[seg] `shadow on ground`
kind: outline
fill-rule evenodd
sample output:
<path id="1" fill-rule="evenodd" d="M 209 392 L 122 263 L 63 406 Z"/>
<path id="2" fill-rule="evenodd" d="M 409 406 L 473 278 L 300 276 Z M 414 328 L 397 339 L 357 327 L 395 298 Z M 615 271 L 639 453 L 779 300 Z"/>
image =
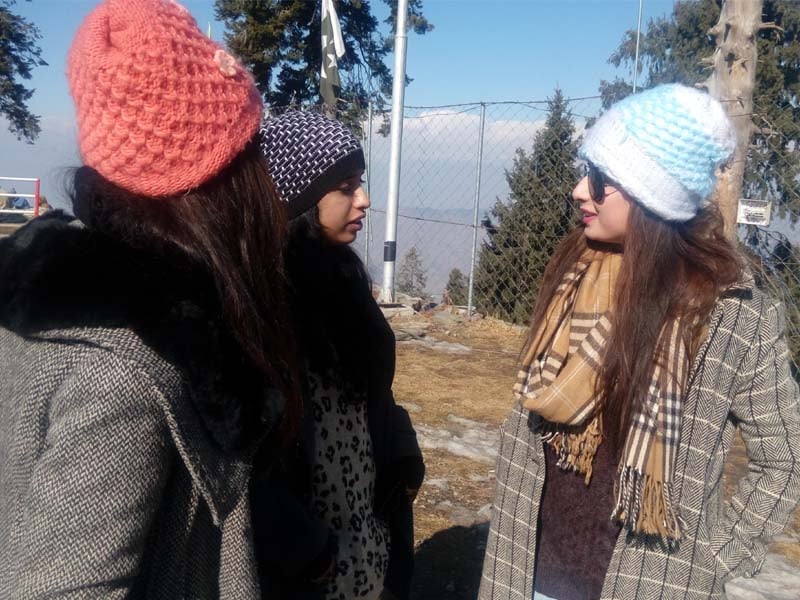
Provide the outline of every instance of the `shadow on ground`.
<path id="1" fill-rule="evenodd" d="M 489 523 L 483 523 L 467 527 L 455 526 L 438 532 L 423 542 L 418 548 L 415 555 L 415 571 L 411 595 L 412 600 L 474 600 L 477 596 Z"/>

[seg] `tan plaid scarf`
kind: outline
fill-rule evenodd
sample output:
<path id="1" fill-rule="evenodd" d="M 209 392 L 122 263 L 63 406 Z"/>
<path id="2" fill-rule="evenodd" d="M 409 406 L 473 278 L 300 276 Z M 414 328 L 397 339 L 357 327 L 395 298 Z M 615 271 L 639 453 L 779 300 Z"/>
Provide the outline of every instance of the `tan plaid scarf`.
<path id="1" fill-rule="evenodd" d="M 602 416 L 596 409 L 595 383 L 602 364 L 603 351 L 611 326 L 612 301 L 621 259 L 619 254 L 589 250 L 582 256 L 557 289 L 540 328 L 523 360 L 514 389 L 515 396 L 525 408 L 544 418 L 542 429 L 543 438 L 554 450 L 559 458 L 558 466 L 584 474 L 587 486 L 592 473 L 592 462 L 602 438 Z M 672 473 L 679 442 L 683 386 L 688 368 L 686 351 L 679 337 L 679 328 L 677 320 L 667 324 L 662 332 L 660 360 L 655 360 L 649 393 L 643 404 L 644 409 L 634 416 L 623 451 L 615 487 L 616 503 L 613 516 L 633 532 L 657 535 L 670 542 L 681 538 L 681 520 L 671 498 Z"/>

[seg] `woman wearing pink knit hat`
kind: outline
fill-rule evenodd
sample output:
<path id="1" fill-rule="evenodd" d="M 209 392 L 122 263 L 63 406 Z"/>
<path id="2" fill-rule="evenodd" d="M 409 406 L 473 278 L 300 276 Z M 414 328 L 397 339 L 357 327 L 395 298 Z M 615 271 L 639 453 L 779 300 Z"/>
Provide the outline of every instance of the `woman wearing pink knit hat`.
<path id="1" fill-rule="evenodd" d="M 260 594 L 250 532 L 249 481 L 293 431 L 299 413 L 281 272 L 284 220 L 258 144 L 262 104 L 250 75 L 226 52 L 202 35 L 187 10 L 172 0 L 106 0 L 89 15 L 79 29 L 70 52 L 67 74 L 76 107 L 82 166 L 74 172 L 72 202 L 76 219 L 56 210 L 0 242 L 0 472 L 0 598 L 259 598 Z"/>

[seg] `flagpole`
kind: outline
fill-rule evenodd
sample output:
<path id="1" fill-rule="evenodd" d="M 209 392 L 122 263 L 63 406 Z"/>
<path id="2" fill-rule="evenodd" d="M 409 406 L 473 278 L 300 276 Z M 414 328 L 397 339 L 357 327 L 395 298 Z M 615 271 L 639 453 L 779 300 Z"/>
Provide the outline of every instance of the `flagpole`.
<path id="1" fill-rule="evenodd" d="M 643 0 L 639 0 L 638 20 L 636 38 L 635 55 L 634 68 L 632 92 L 636 93 L 637 89 L 639 62 L 640 37 L 641 29 L 642 10 Z"/>
<path id="2" fill-rule="evenodd" d="M 365 142 L 366 150 L 366 188 L 367 194 L 371 199 L 371 168 L 372 164 L 371 157 L 372 132 L 373 110 L 373 103 L 371 98 L 368 104 L 368 122 Z M 371 211 L 368 210 L 366 215 L 365 224 L 365 245 L 364 260 L 367 271 L 369 273 L 370 244 L 372 239 L 372 226 Z"/>
<path id="3" fill-rule="evenodd" d="M 396 245 L 401 161 L 406 69 L 407 38 L 406 27 L 408 8 L 408 0 L 398 0 L 394 52 L 394 66 L 391 125 L 391 147 L 385 240 L 384 247 L 384 264 L 382 288 L 380 299 L 382 303 L 393 303 L 395 297 L 394 280 L 397 249 Z"/>

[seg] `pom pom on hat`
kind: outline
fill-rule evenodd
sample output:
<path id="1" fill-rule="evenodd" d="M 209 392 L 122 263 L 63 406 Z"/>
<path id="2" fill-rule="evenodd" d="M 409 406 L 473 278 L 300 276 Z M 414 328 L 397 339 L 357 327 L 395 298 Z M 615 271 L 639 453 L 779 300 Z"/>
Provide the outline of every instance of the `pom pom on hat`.
<path id="1" fill-rule="evenodd" d="M 735 132 L 721 104 L 705 92 L 678 84 L 665 84 L 626 98 L 611 107 L 586 133 L 578 154 L 581 158 L 592 163 L 642 205 L 665 220 L 680 222 L 690 220 L 707 201 L 716 186 L 716 171 L 734 152 L 736 141 Z"/>
<path id="2" fill-rule="evenodd" d="M 79 146 L 85 164 L 96 169 L 106 179 L 131 192 L 152 197 L 169 196 L 198 187 L 218 173 L 236 157 L 257 132 L 263 113 L 261 98 L 250 74 L 232 57 L 202 33 L 187 9 L 174 0 L 106 0 L 93 10 L 80 26 L 68 55 L 67 75 L 77 114 Z"/>

